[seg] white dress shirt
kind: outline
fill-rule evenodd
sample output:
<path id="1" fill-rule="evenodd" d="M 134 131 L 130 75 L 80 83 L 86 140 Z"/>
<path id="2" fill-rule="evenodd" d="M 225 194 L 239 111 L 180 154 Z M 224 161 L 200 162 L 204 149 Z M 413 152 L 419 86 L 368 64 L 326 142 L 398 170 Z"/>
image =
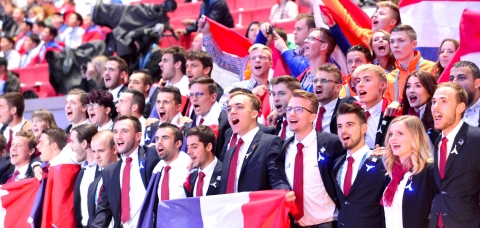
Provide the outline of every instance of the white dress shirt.
<path id="1" fill-rule="evenodd" d="M 480 103 L 480 99 L 478 99 L 476 103 L 471 107 L 467 109 L 466 110 L 463 119 L 467 124 L 474 127 L 478 127 L 479 121 Z"/>
<path id="2" fill-rule="evenodd" d="M 343 184 L 345 180 L 345 176 L 348 168 L 348 157 L 353 157 L 354 161 L 352 165 L 352 175 L 351 184 L 353 185 L 358 172 L 362 166 L 364 162 L 364 159 L 368 158 L 370 155 L 370 151 L 369 146 L 365 145 L 357 151 L 351 155 L 347 153 L 346 159 L 342 165 L 340 174 L 341 176 L 339 184 L 343 192 Z"/>
<path id="3" fill-rule="evenodd" d="M 97 126 L 97 130 L 99 131 L 104 130 L 112 130 L 113 128 L 113 121 L 110 119 L 105 125 L 101 126 Z"/>
<path id="4" fill-rule="evenodd" d="M 403 197 L 407 182 L 412 175 L 412 173 L 410 172 L 406 172 L 403 177 L 403 178 L 399 183 L 393 199 L 393 201 L 390 207 L 384 207 L 386 227 L 391 228 L 403 228 L 403 209 L 402 211 L 403 205 Z"/>
<path id="5" fill-rule="evenodd" d="M 92 163 L 88 164 L 87 160 L 82 164 L 82 168 L 86 168 L 85 169 L 82 179 L 80 183 L 80 190 L 81 208 L 82 220 L 81 222 L 83 226 L 87 226 L 88 220 L 89 219 L 88 206 L 87 207 L 88 201 L 87 195 L 88 193 L 88 189 L 90 185 L 90 184 L 94 181 L 97 168 L 97 165 L 95 159 Z"/>
<path id="6" fill-rule="evenodd" d="M 336 210 L 336 206 L 328 194 L 321 176 L 317 161 L 317 137 L 316 132 L 314 129 L 300 142 L 304 145 L 303 154 L 303 160 L 304 174 L 303 178 L 304 186 L 304 216 L 297 222 L 302 226 L 307 226 L 329 222 L 336 220 L 337 215 Z M 297 152 L 297 144 L 300 143 L 295 137 L 294 141 L 287 146 L 285 161 L 285 172 L 289 183 L 293 190 L 294 180 L 295 159 Z"/>
<path id="7" fill-rule="evenodd" d="M 64 32 L 60 34 L 60 39 L 65 43 L 65 47 L 72 48 L 76 48 L 82 44 L 82 38 L 85 32 L 85 31 L 82 27 L 78 26 L 76 27 L 67 27 L 64 31 Z"/>
<path id="8" fill-rule="evenodd" d="M 324 107 L 326 111 L 325 112 L 323 115 L 322 120 L 322 132 L 326 132 L 330 133 L 330 126 L 332 117 L 334 114 L 336 103 L 337 105 L 338 98 L 334 99 L 334 100 L 323 106 L 322 107 L 319 103 L 319 108 L 317 111 L 317 116 L 320 112 L 320 108 L 323 107 Z M 315 122 L 313 126 L 316 126 L 316 119 Z"/>
<path id="9" fill-rule="evenodd" d="M 113 97 L 113 101 L 116 102 L 117 102 L 120 95 L 121 94 L 120 91 L 123 87 L 124 86 L 123 84 L 113 89 L 109 89 L 109 91 L 112 95 Z"/>
<path id="10" fill-rule="evenodd" d="M 216 156 L 213 161 L 202 170 L 200 169 L 199 168 L 198 173 L 203 172 L 205 175 L 204 180 L 203 178 L 204 183 L 202 187 L 202 195 L 205 196 L 208 190 L 213 173 L 214 170 L 218 160 L 217 160 Z M 193 190 L 193 194 L 196 198 L 197 197 L 196 193 L 198 185 L 199 177 L 198 175 L 195 181 L 195 185 Z"/>
<path id="11" fill-rule="evenodd" d="M 36 56 L 39 54 L 41 46 L 40 45 L 36 45 L 38 46 L 34 48 L 29 51 L 26 52 L 21 56 L 20 63 L 19 67 L 25 67 L 29 64 L 31 63 L 31 62 L 34 58 Z"/>
<path id="12" fill-rule="evenodd" d="M 455 139 L 455 138 L 464 122 L 462 119 L 455 128 L 447 135 L 446 134 L 447 141 L 448 139 L 447 146 L 447 154 L 446 158 L 447 160 L 450 153 L 451 153 L 453 148 L 452 147 L 454 143 Z M 440 153 L 443 136 L 444 138 L 445 136 L 442 132 L 440 141 L 438 145 L 438 149 L 437 154 L 439 159 L 437 160 L 440 161 Z M 440 166 L 440 162 L 438 162 L 439 164 Z M 456 151 L 456 148 L 455 149 Z"/>
<path id="13" fill-rule="evenodd" d="M 76 154 L 71 148 L 69 145 L 66 145 L 58 155 L 54 157 L 49 161 L 50 167 L 63 164 L 74 164 L 79 165 L 79 163 L 76 158 Z"/>
<path id="14" fill-rule="evenodd" d="M 26 177 L 26 173 L 28 168 L 30 164 L 27 164 L 15 170 L 16 172 L 18 169 L 19 173 L 15 178 L 14 181 L 19 181 L 17 180 L 25 179 Z"/>
<path id="15" fill-rule="evenodd" d="M 7 52 L 7 53 L 0 52 L 0 57 L 3 57 L 7 59 L 8 63 L 8 65 L 7 69 L 9 70 L 18 68 L 20 66 L 20 62 L 21 56 L 18 51 L 12 49 L 8 51 Z"/>
<path id="16" fill-rule="evenodd" d="M 293 136 L 294 136 L 294 132 L 291 131 L 289 127 L 288 120 L 287 122 L 286 129 L 285 140 Z M 285 118 L 287 117 L 283 117 L 280 121 L 281 121 L 281 128 L 278 134 L 278 135 L 280 138 L 283 131 L 283 121 L 288 119 Z"/>
<path id="17" fill-rule="evenodd" d="M 98 199 L 100 192 L 100 190 L 103 185 L 103 179 L 100 178 L 99 182 L 98 182 L 95 194 L 95 206 L 99 205 L 98 204 Z M 109 228 L 113 228 L 114 226 L 114 220 L 113 217 L 108 227 Z"/>
<path id="18" fill-rule="evenodd" d="M 124 228 L 136 228 L 138 221 L 142 204 L 146 195 L 146 189 L 141 178 L 138 154 L 139 147 L 137 147 L 133 153 L 129 156 L 132 158 L 130 173 L 130 189 L 129 193 L 130 211 L 130 220 L 123 225 Z M 120 172 L 120 188 L 121 190 L 123 180 L 122 179 L 123 175 L 123 171 L 125 167 L 126 163 L 125 161 L 126 157 L 122 155 L 121 158 L 122 160 Z"/>
<path id="19" fill-rule="evenodd" d="M 184 124 L 180 125 L 179 123 L 179 119 L 182 117 L 183 117 L 181 113 L 179 111 L 172 119 L 170 123 L 173 124 L 178 127 L 182 126 Z"/>
<path id="20" fill-rule="evenodd" d="M 209 112 L 203 116 L 199 115 L 196 118 L 196 126 L 200 125 L 200 119 L 203 118 L 204 120 L 205 121 L 201 124 L 207 126 L 213 125 L 217 125 L 219 124 L 218 119 L 221 111 L 221 107 L 219 103 L 218 105 L 218 102 L 215 102 L 212 106 Z M 191 109 L 193 110 L 193 106 Z"/>
<path id="21" fill-rule="evenodd" d="M 418 114 L 419 112 L 419 117 L 421 120 L 425 112 L 426 104 L 425 104 L 419 107 L 419 109 Z"/>
<path id="22" fill-rule="evenodd" d="M 183 187 L 183 183 L 184 183 L 189 174 L 188 166 L 190 165 L 191 161 L 190 156 L 185 153 L 180 151 L 178 157 L 168 165 L 172 168 L 169 171 L 169 200 L 176 199 L 186 198 L 185 192 Z M 154 169 L 153 173 L 163 172 L 160 174 L 162 175 L 158 184 L 157 192 L 159 200 L 161 199 L 161 195 L 162 191 L 161 186 L 165 173 L 163 171 L 165 166 L 167 166 L 164 160 L 161 160 Z"/>
<path id="23" fill-rule="evenodd" d="M 3 134 L 4 134 L 5 140 L 7 143 L 10 139 L 10 135 L 9 134 L 11 128 L 12 132 L 12 137 L 15 137 L 16 133 L 17 133 L 22 130 L 22 129 L 26 122 L 26 120 L 22 118 L 22 121 L 18 124 L 12 127 L 11 127 L 7 125 Z M 13 138 L 12 139 L 13 141 Z"/>
<path id="24" fill-rule="evenodd" d="M 168 82 L 167 80 L 166 86 L 173 86 L 178 88 L 179 89 L 182 96 L 188 96 L 190 92 L 189 87 L 189 81 L 187 76 L 185 74 L 178 83 L 172 84 L 169 79 Z"/>
<path id="25" fill-rule="evenodd" d="M 240 148 L 237 163 L 237 167 L 236 171 L 235 180 L 234 192 L 238 192 L 238 182 L 240 174 L 241 168 L 245 159 L 245 157 L 255 136 L 259 130 L 258 126 L 251 130 L 243 136 L 238 135 L 238 140 L 241 138 L 244 142 Z M 233 162 L 235 161 L 230 161 Z"/>
<path id="26" fill-rule="evenodd" d="M 370 116 L 367 121 L 367 133 L 365 139 L 365 141 L 369 148 L 375 148 L 375 143 L 377 131 L 382 112 L 383 98 L 382 101 L 377 104 L 374 106 L 369 110 L 365 110 L 366 112 L 369 111 L 370 115 Z"/>
<path id="27" fill-rule="evenodd" d="M 142 146 L 145 144 L 145 136 L 146 124 L 146 120 L 142 115 L 139 119 L 140 123 L 141 123 L 142 131 L 142 135 L 141 140 L 139 145 Z"/>

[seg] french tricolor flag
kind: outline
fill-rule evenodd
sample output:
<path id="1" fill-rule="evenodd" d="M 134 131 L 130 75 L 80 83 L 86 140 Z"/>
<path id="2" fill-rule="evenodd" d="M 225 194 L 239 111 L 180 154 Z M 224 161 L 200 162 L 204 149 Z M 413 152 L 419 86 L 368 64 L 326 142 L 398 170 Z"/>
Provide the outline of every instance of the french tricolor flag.
<path id="1" fill-rule="evenodd" d="M 402 0 L 399 4 L 402 22 L 402 24 L 407 24 L 412 26 L 417 33 L 417 39 L 418 43 L 417 48 L 422 54 L 423 58 L 433 61 L 437 61 L 438 57 L 438 49 L 442 41 L 446 38 L 460 39 L 460 35 L 459 30 L 461 17 L 465 9 L 480 11 L 480 0 Z M 471 45 L 462 38 L 461 43 Z"/>
<path id="2" fill-rule="evenodd" d="M 35 202 L 36 202 L 37 191 L 39 190 L 41 182 L 34 178 L 30 178 L 6 184 L 0 186 L 0 227 L 11 228 L 26 228 L 35 227 L 30 215 Z"/>
<path id="3" fill-rule="evenodd" d="M 290 226 L 288 215 L 290 209 L 285 202 L 285 196 L 288 191 L 276 190 L 268 190 L 270 191 L 249 192 L 211 196 L 179 199 L 160 202 L 158 206 L 157 219 L 157 228 L 181 228 L 188 227 L 192 228 L 215 227 L 242 228 L 261 227 L 270 227 L 281 228 Z"/>

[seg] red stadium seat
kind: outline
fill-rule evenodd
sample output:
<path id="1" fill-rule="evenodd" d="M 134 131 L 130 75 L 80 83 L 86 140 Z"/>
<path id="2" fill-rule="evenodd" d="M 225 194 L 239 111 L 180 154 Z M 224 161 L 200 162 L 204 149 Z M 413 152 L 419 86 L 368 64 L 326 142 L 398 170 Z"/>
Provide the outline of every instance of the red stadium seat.
<path id="1" fill-rule="evenodd" d="M 20 68 L 11 70 L 19 74 L 19 78 L 21 85 L 21 91 L 23 92 L 29 90 L 35 91 L 40 97 L 49 97 L 56 96 L 56 93 L 53 87 L 49 81 L 49 77 L 48 64 L 42 64 L 34 66 L 25 68 Z"/>
<path id="2" fill-rule="evenodd" d="M 282 28 L 286 31 L 287 35 L 289 33 L 293 33 L 294 28 L 295 24 L 295 21 L 288 21 L 290 22 L 285 22 L 277 23 L 276 22 L 275 27 Z"/>
<path id="3" fill-rule="evenodd" d="M 193 18 L 197 18 L 200 13 L 200 12 L 202 1 L 199 1 L 195 3 L 182 3 L 178 4 L 177 8 L 174 12 L 170 13 L 169 12 L 169 17 L 172 18 L 180 18 L 184 19 L 192 17 Z"/>

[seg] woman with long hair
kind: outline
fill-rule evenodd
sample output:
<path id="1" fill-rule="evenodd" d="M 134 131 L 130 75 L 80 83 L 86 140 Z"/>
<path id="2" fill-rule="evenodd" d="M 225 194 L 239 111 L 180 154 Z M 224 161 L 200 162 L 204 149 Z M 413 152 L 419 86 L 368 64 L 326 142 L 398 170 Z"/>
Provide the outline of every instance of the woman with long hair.
<path id="1" fill-rule="evenodd" d="M 433 117 L 431 113 L 431 99 L 436 89 L 437 82 L 433 76 L 428 72 L 421 70 L 411 73 L 407 78 L 407 82 L 404 88 L 403 97 L 408 99 L 403 99 L 402 104 L 403 108 L 402 113 L 404 115 L 412 115 L 416 116 L 420 118 L 423 124 L 425 131 L 428 135 L 431 143 L 434 143 L 436 139 L 440 133 L 434 129 L 434 122 Z"/>
<path id="2" fill-rule="evenodd" d="M 435 193 L 436 187 L 434 176 L 434 166 L 433 159 L 429 156 L 431 151 L 425 131 L 423 131 L 423 125 L 419 118 L 415 116 L 407 115 L 394 118 L 390 124 L 385 142 L 386 149 L 383 158 L 383 164 L 391 180 L 386 189 L 380 202 L 384 208 L 386 227 L 416 227 L 414 228 L 428 227 L 430 210 Z"/>
<path id="3" fill-rule="evenodd" d="M 434 66 L 434 70 L 436 78 L 438 79 L 453 58 L 460 45 L 459 41 L 455 39 L 452 39 L 448 38 L 443 40 L 439 48 L 438 53 L 438 59 L 435 65 Z"/>
<path id="4" fill-rule="evenodd" d="M 36 138 L 39 139 L 41 135 L 43 130 L 49 128 L 57 128 L 57 126 L 53 113 L 48 110 L 44 109 L 40 109 L 33 112 L 31 122 L 32 120 L 32 127 L 31 129 Z"/>
<path id="5" fill-rule="evenodd" d="M 390 34 L 385 31 L 381 30 L 374 33 L 373 34 L 370 40 L 370 49 L 372 50 L 373 58 L 374 59 L 373 64 L 381 66 L 387 73 L 387 74 L 391 71 L 395 69 L 395 58 L 390 48 Z"/>

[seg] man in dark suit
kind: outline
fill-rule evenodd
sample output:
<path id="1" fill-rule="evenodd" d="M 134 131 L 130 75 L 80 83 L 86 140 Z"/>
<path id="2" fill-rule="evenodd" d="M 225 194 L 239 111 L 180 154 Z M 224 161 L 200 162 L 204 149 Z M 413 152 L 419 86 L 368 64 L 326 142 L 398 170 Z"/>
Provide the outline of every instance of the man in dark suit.
<path id="1" fill-rule="evenodd" d="M 383 194 L 384 189 L 388 181 L 381 157 L 372 157 L 370 148 L 365 143 L 365 135 L 367 131 L 366 116 L 365 112 L 362 107 L 355 104 L 342 104 L 337 111 L 337 127 L 339 137 L 347 154 L 336 159 L 332 174 L 334 181 L 338 198 L 340 202 L 340 206 L 338 216 L 338 227 L 384 227 L 384 220 L 383 209 L 379 202 Z"/>
<path id="2" fill-rule="evenodd" d="M 252 94 L 238 93 L 230 94 L 230 99 L 226 108 L 230 125 L 232 126 L 232 131 L 237 134 L 238 140 L 237 144 L 233 147 L 227 150 L 224 157 L 220 189 L 220 194 L 238 192 L 268 190 L 271 189 L 290 189 L 288 183 L 282 176 L 275 163 L 275 159 L 279 156 L 282 140 L 277 136 L 266 134 L 259 130 L 257 122 L 257 118 L 260 112 L 261 103 L 258 97 Z"/>
<path id="3" fill-rule="evenodd" d="M 113 217 L 114 224 L 114 228 L 125 227 L 137 227 L 138 220 L 142 203 L 145 197 L 147 184 L 150 180 L 153 170 L 159 159 L 153 148 L 139 146 L 142 135 L 141 123 L 136 117 L 128 115 L 124 115 L 117 117 L 114 126 L 114 140 L 119 154 L 121 154 L 121 160 L 105 168 L 102 172 L 103 187 L 101 188 L 100 201 L 97 206 L 94 220 L 92 222 L 91 227 L 108 227 Z"/>
<path id="4" fill-rule="evenodd" d="M 273 107 L 276 112 L 278 116 L 276 125 L 275 130 L 275 134 L 282 138 L 283 141 L 293 136 L 293 132 L 289 129 L 287 120 L 285 110 L 292 96 L 292 92 L 297 89 L 301 89 L 301 86 L 297 79 L 290 76 L 282 76 L 273 78 L 270 82 L 271 88 L 272 88 L 271 95 L 273 99 Z"/>
<path id="5" fill-rule="evenodd" d="M 371 64 L 365 64 L 356 68 L 354 72 L 354 78 L 357 78 L 357 84 L 356 88 L 360 101 L 364 106 L 365 111 L 367 118 L 366 122 L 368 126 L 365 141 L 370 149 L 374 149 L 378 146 L 383 147 L 384 145 L 385 137 L 390 123 L 393 119 L 394 115 L 390 113 L 386 113 L 387 106 L 391 103 L 389 100 L 383 97 L 387 84 L 387 78 L 385 70 L 379 66 Z"/>
<path id="6" fill-rule="evenodd" d="M 457 83 L 448 82 L 439 85 L 432 98 L 432 114 L 434 118 L 434 128 L 442 131 L 441 137 L 438 138 L 434 145 L 434 175 L 436 184 L 439 190 L 434 198 L 430 215 L 429 227 L 480 227 L 480 216 L 479 196 L 480 176 L 480 131 L 478 128 L 470 126 L 462 120 L 468 100 L 466 91 Z"/>
<path id="7" fill-rule="evenodd" d="M 4 175 L 5 173 L 6 172 L 10 170 L 13 166 L 10 161 L 10 154 L 6 149 L 6 145 L 7 143 L 4 136 L 0 134 L 0 177 Z"/>
<path id="8" fill-rule="evenodd" d="M 39 159 L 34 157 L 36 152 L 37 140 L 35 136 L 31 132 L 27 131 L 19 131 L 13 138 L 10 153 L 5 154 L 4 158 L 1 159 L 5 161 L 10 161 L 10 165 L 5 166 L 6 170 L 0 174 L 0 184 L 3 184 L 16 181 L 23 179 L 30 178 L 34 177 L 34 172 L 32 166 L 33 163 L 39 163 Z M 2 136 L 2 142 L 0 142 L 0 150 L 2 145 L 5 146 L 5 140 Z"/>
<path id="9" fill-rule="evenodd" d="M 128 65 L 125 60 L 117 56 L 111 56 L 108 60 L 105 65 L 105 69 L 102 76 L 103 76 L 105 86 L 112 95 L 115 103 L 117 103 L 120 96 L 122 92 L 128 88 L 124 84 L 125 77 L 128 77 Z"/>
<path id="10" fill-rule="evenodd" d="M 193 162 L 192 166 L 197 169 L 191 173 L 187 179 L 186 183 L 184 185 L 187 197 L 195 197 L 219 194 L 219 189 L 221 180 L 222 162 L 215 157 L 215 150 L 216 138 L 214 132 L 209 127 L 200 125 L 189 129 L 187 133 L 187 150 Z"/>
<path id="11" fill-rule="evenodd" d="M 156 148 L 160 161 L 154 168 L 152 177 L 148 185 L 147 193 L 142 205 L 139 220 L 138 227 L 153 227 L 156 223 L 154 220 L 156 213 L 158 202 L 165 200 L 168 200 L 186 198 L 186 194 L 184 190 L 183 185 L 189 174 L 189 167 L 192 161 L 190 157 L 184 152 L 180 151 L 183 137 L 182 132 L 179 128 L 172 124 L 168 123 L 162 123 L 156 133 Z"/>
<path id="12" fill-rule="evenodd" d="M 104 169 L 108 166 L 118 161 L 118 154 L 113 137 L 113 132 L 109 130 L 103 130 L 95 134 L 91 140 L 90 147 L 94 158 L 100 170 Z M 98 175 L 93 182 L 89 185 L 88 190 L 87 196 L 88 200 L 87 204 L 88 212 L 88 223 L 87 227 L 89 227 L 93 220 L 95 215 L 97 205 L 100 199 L 100 190 L 103 184 L 102 180 L 101 175 Z"/>
<path id="13" fill-rule="evenodd" d="M 277 164 L 285 179 L 287 179 L 296 196 L 296 203 L 299 209 L 299 213 L 293 215 L 294 221 L 293 227 L 303 227 L 307 226 L 320 227 L 336 227 L 336 208 L 340 207 L 336 193 L 334 180 L 331 177 L 335 159 L 345 153 L 341 143 L 336 135 L 330 133 L 320 132 L 316 131 L 313 127 L 313 123 L 317 117 L 315 112 L 318 108 L 318 99 L 311 93 L 300 89 L 294 91 L 286 109 L 286 116 L 294 136 L 289 138 L 282 147 L 282 151 L 276 161 Z"/>
<path id="14" fill-rule="evenodd" d="M 89 216 L 87 204 L 90 199 L 87 196 L 89 185 L 100 175 L 100 171 L 94 159 L 90 145 L 92 138 L 98 131 L 94 125 L 90 124 L 84 124 L 73 128 L 70 139 L 71 140 L 69 144 L 70 148 L 75 152 L 77 161 L 81 163 L 81 169 L 77 176 L 74 186 L 74 204 L 75 220 L 78 228 L 87 226 Z"/>

